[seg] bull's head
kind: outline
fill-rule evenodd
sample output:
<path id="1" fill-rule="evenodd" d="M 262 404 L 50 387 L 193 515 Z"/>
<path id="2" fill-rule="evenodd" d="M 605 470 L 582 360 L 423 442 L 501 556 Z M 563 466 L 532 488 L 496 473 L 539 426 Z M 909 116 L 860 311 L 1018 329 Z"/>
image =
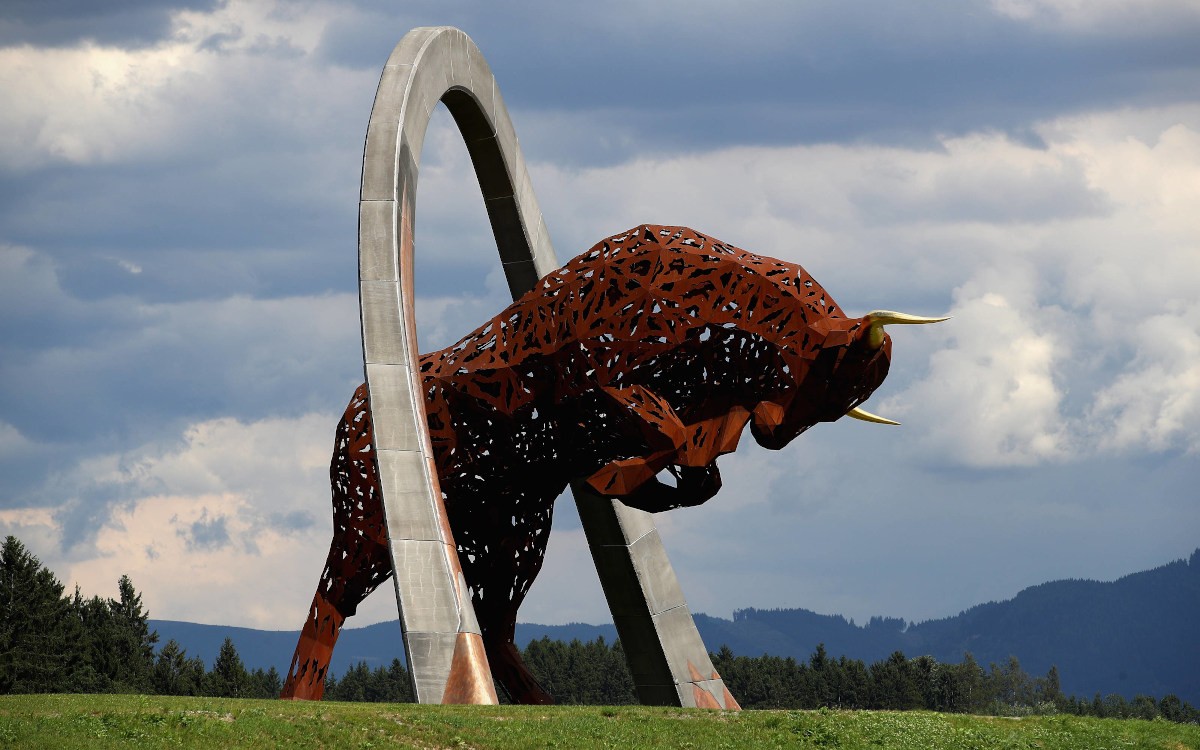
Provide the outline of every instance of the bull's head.
<path id="1" fill-rule="evenodd" d="M 860 407 L 886 377 L 890 363 L 891 341 L 883 326 L 894 324 L 923 324 L 941 322 L 949 318 L 928 318 L 885 310 L 875 310 L 860 318 L 838 318 L 819 321 L 816 325 L 824 335 L 825 344 L 809 362 L 795 390 L 776 399 L 762 402 L 754 409 L 751 431 L 758 444 L 770 449 L 780 449 L 817 422 L 830 422 L 846 416 L 865 421 L 893 425 L 900 423 L 871 413 Z"/>

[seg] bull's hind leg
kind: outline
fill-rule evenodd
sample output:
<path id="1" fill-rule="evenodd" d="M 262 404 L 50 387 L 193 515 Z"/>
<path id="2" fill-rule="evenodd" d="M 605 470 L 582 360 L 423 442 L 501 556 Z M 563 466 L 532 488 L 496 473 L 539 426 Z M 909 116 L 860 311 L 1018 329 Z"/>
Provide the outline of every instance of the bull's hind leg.
<path id="1" fill-rule="evenodd" d="M 334 530 L 326 564 L 298 643 L 281 696 L 286 699 L 318 700 L 322 697 L 327 670 L 343 621 L 354 613 L 363 599 L 392 575 L 392 569 L 375 466 L 372 456 L 372 439 L 365 384 L 356 390 L 337 429 L 330 471 Z"/>
<path id="2" fill-rule="evenodd" d="M 457 501 L 448 510 L 465 578 L 471 590 L 473 603 L 493 677 L 514 702 L 526 704 L 550 704 L 555 701 L 538 683 L 524 663 L 514 642 L 517 611 L 542 566 L 551 524 L 554 497 L 544 498 L 529 497 L 509 498 L 488 496 L 486 502 Z"/>

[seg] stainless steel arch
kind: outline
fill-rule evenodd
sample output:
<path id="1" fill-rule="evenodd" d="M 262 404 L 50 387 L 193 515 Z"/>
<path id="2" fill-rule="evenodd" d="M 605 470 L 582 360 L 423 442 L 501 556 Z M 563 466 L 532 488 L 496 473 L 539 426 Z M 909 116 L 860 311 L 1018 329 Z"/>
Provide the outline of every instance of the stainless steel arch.
<path id="1" fill-rule="evenodd" d="M 455 118 L 473 162 L 511 292 L 515 299 L 558 266 L 512 125 L 489 65 L 467 34 L 450 27 L 428 27 L 411 30 L 392 51 L 381 76 L 366 136 L 359 210 L 359 264 L 362 340 L 377 459 L 404 643 L 419 702 L 496 703 L 480 633 L 439 491 L 419 380 L 413 285 L 413 225 L 421 148 L 433 108 L 441 100 Z M 727 707 L 727 692 L 713 670 L 649 515 L 575 487 L 575 493 L 598 572 L 631 663 L 643 703 Z"/>

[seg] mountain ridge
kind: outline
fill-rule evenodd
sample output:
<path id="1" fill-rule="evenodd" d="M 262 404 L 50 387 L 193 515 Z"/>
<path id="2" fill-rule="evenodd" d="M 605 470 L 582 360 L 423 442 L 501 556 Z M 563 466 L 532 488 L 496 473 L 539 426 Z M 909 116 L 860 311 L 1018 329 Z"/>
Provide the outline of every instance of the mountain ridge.
<path id="1" fill-rule="evenodd" d="M 1191 556 L 1105 582 L 1086 579 L 1066 579 L 1029 586 L 1010 599 L 977 604 L 951 616 L 907 624 L 902 618 L 873 617 L 861 626 L 841 615 L 820 614 L 804 609 L 739 609 L 728 619 L 695 613 L 696 625 L 710 651 L 727 644 L 736 654 L 750 656 L 769 654 L 806 660 L 818 643 L 824 643 L 829 654 L 874 662 L 898 650 L 910 657 L 928 654 L 944 662 L 959 662 L 967 651 L 983 666 L 1016 656 L 1027 673 L 1038 675 L 1057 666 L 1065 694 L 1087 695 L 1117 693 L 1129 698 L 1139 693 L 1160 697 L 1172 693 L 1194 704 L 1200 703 L 1200 591 L 1200 552 L 1198 548 Z M 152 619 L 162 643 L 173 637 L 191 654 L 211 664 L 225 636 L 232 638 L 248 668 L 273 666 L 285 674 L 299 631 L 270 631 Z M 343 630 L 331 667 L 336 675 L 360 660 L 373 667 L 404 659 L 397 620 Z M 558 640 L 616 638 L 613 624 L 546 625 L 518 623 L 517 642 L 522 649 L 529 641 L 546 637 Z"/>

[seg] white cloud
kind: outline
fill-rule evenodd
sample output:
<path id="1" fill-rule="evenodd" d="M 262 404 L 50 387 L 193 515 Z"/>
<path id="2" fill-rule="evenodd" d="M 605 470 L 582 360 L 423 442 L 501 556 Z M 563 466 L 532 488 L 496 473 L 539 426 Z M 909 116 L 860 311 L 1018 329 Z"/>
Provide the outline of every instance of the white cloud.
<path id="1" fill-rule="evenodd" d="M 1200 227 L 1193 208 L 1200 203 L 1200 107 L 1112 112 L 1058 119 L 1037 126 L 1044 148 L 985 133 L 944 140 L 942 150 L 925 151 L 864 145 L 729 149 L 701 155 L 643 160 L 608 168 L 568 171 L 540 165 L 534 177 L 552 218 L 564 256 L 583 248 L 585 241 L 643 221 L 686 224 L 750 249 L 803 263 L 853 315 L 874 307 L 941 313 L 950 302 L 955 319 L 941 328 L 899 333 L 898 358 L 912 345 L 922 355 L 892 375 L 904 381 L 923 372 L 922 381 L 882 404 L 897 416 L 919 415 L 914 442 L 951 462 L 973 467 L 1018 466 L 1079 458 L 1103 450 L 1154 450 L 1195 445 L 1200 431 L 1189 390 L 1200 359 L 1186 345 L 1199 330 L 1196 315 L 1186 315 L 1200 281 Z M 1154 344 L 1153 331 L 1173 329 L 1174 348 Z"/>
<path id="2" fill-rule="evenodd" d="M 274 418 L 248 422 L 225 418 L 194 424 L 168 450 L 155 443 L 125 453 L 104 455 L 83 461 L 62 484 L 119 497 L 101 521 L 90 544 L 63 551 L 62 508 L 0 510 L 0 536 L 11 533 L 22 539 L 70 588 L 77 584 L 86 595 L 113 596 L 120 575 L 130 575 L 153 617 L 271 629 L 300 628 L 322 570 L 331 535 L 328 465 L 337 416 L 329 413 L 312 413 L 294 419 Z M 545 571 L 521 616 L 524 621 L 603 621 L 607 608 L 581 530 L 558 528 L 552 536 Z M 364 603 L 350 625 L 356 627 L 397 616 L 393 587 L 389 581 Z M 573 508 L 560 504 L 558 513 L 575 514 Z"/>
<path id="3" fill-rule="evenodd" d="M 33 444 L 13 426 L 0 420 L 0 454 L 11 455 L 28 450 Z"/>
<path id="4" fill-rule="evenodd" d="M 192 425 L 169 449 L 153 443 L 125 453 L 105 455 L 82 461 L 61 484 L 96 494 L 98 488 L 119 500 L 101 518 L 90 545 L 63 550 L 61 508 L 0 510 L 0 529 L 20 536 L 70 586 L 78 583 L 85 593 L 106 595 L 123 573 L 131 576 L 154 617 L 271 628 L 300 625 L 322 570 L 331 532 L 328 467 L 336 414 L 313 413 L 292 419 L 272 418 L 249 422 L 221 418 Z"/>
<path id="5" fill-rule="evenodd" d="M 953 319 L 937 337 L 946 347 L 931 354 L 928 374 L 912 386 L 899 398 L 886 402 L 885 412 L 901 417 L 914 412 L 927 412 L 918 424 L 928 430 L 922 441 L 924 451 L 973 467 L 1026 466 L 1064 458 L 1070 453 L 1070 438 L 1061 409 L 1062 387 L 1056 380 L 1057 370 L 1070 356 L 1070 338 L 1057 334 L 1050 322 L 1058 316 L 1033 306 L 1027 294 L 1008 295 L 970 284 L 960 290 L 951 313 Z M 1016 287 L 1024 281 L 1016 274 Z"/>
<path id="6" fill-rule="evenodd" d="M 733 148 L 699 155 L 652 160 L 643 159 L 611 168 L 568 171 L 540 165 L 533 172 L 563 256 L 573 255 L 604 235 L 645 221 L 685 224 L 753 250 L 803 263 L 847 308 L 861 310 L 888 306 L 885 295 L 909 297 L 942 293 L 963 281 L 974 266 L 1025 241 L 1026 226 L 1104 211 L 1103 198 L 1088 185 L 1082 163 L 1072 154 L 1048 152 L 1024 146 L 994 133 L 946 139 L 941 150 L 925 151 L 889 147 L 825 145 L 776 148 Z M 863 299 L 848 300 L 846 290 L 859 292 Z"/>
<path id="7" fill-rule="evenodd" d="M 1030 23 L 1034 25 L 1077 32 L 1115 32 L 1124 35 L 1148 35 L 1166 30 L 1177 24 L 1200 21 L 1200 6 L 1193 0 L 1139 0 L 1132 2 L 1125 0 L 990 0 L 993 10 L 1003 16 Z"/>
<path id="8" fill-rule="evenodd" d="M 1135 358 L 1112 382 L 1097 393 L 1090 417 L 1099 427 L 1097 438 L 1099 448 L 1116 451 L 1145 451 L 1156 452 L 1180 447 L 1194 453 L 1200 451 L 1200 329 L 1196 322 L 1200 317 L 1200 305 L 1193 304 L 1175 313 L 1156 315 L 1138 323 L 1130 333 L 1137 341 Z"/>
<path id="9" fill-rule="evenodd" d="M 221 153 L 221 144 L 252 135 L 245 130 L 264 131 L 284 145 L 300 134 L 311 135 L 342 114 L 346 98 L 362 87 L 346 85 L 368 80 L 360 73 L 317 65 L 308 59 L 335 9 L 319 5 L 303 13 L 282 3 L 235 0 L 208 14 L 188 11 L 177 14 L 172 38 L 150 48 L 132 50 L 86 43 L 72 48 L 43 48 L 26 45 L 0 48 L 0 89 L 6 93 L 6 105 L 0 113 L 0 167 L 21 171 L 58 163 L 86 165 L 195 158 L 198 150 L 215 157 Z M 323 107 L 308 106 L 316 98 L 322 99 Z"/>
<path id="10" fill-rule="evenodd" d="M 556 528 L 550 536 L 542 571 L 532 586 L 518 617 L 521 622 L 546 623 L 565 623 L 572 622 L 601 623 L 612 620 L 583 532 L 576 523 L 575 528 Z M 573 517 L 577 515 L 572 499 L 565 494 L 558 502 L 555 512 L 557 516 L 568 515 Z"/>

